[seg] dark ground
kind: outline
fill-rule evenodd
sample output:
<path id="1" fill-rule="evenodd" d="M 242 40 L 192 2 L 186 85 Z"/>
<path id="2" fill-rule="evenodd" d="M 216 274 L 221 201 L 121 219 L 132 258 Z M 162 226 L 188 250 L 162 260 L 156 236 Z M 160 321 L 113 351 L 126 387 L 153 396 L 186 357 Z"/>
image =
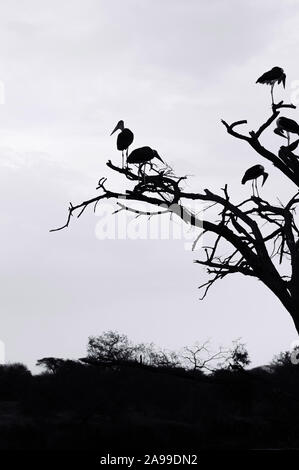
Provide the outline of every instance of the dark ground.
<path id="1" fill-rule="evenodd" d="M 107 449 L 111 450 L 130 449 L 136 451 L 149 451 L 153 449 L 172 449 L 178 451 L 182 449 L 282 449 L 299 448 L 299 430 L 298 426 L 299 410 L 298 390 L 299 384 L 299 369 L 295 366 L 276 367 L 271 373 L 262 370 L 242 371 L 221 370 L 209 376 L 180 369 L 154 368 L 147 366 L 127 364 L 110 368 L 73 363 L 58 369 L 56 373 L 45 373 L 33 376 L 23 365 L 12 365 L 0 366 L 0 450 L 95 450 L 103 453 Z"/>

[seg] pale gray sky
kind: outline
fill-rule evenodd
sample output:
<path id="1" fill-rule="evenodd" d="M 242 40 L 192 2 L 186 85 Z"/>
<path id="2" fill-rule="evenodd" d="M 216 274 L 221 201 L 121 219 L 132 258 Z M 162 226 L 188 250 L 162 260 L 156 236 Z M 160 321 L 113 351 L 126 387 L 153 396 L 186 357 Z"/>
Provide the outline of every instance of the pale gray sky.
<path id="1" fill-rule="evenodd" d="M 255 85 L 256 78 L 274 65 L 282 66 L 287 74 L 287 91 L 277 90 L 277 96 L 291 97 L 291 83 L 299 78 L 297 59 L 299 43 L 299 0 L 274 1 L 158 0 L 80 0 L 6 1 L 0 0 L 0 78 L 5 86 L 5 104 L 0 106 L 0 200 L 2 223 L 0 252 L 1 266 L 1 321 L 0 338 L 5 341 L 8 361 L 21 361 L 32 367 L 37 359 L 44 356 L 75 357 L 84 355 L 88 336 L 99 334 L 106 329 L 117 329 L 137 341 L 153 341 L 161 346 L 177 349 L 187 344 L 211 338 L 214 344 L 226 345 L 239 336 L 246 342 L 255 364 L 269 361 L 274 353 L 287 348 L 296 337 L 292 322 L 277 300 L 258 281 L 234 277 L 218 283 L 202 303 L 197 288 L 204 280 L 203 269 L 191 263 L 196 254 L 185 251 L 182 240 L 98 240 L 95 235 L 97 219 L 89 210 L 66 231 L 53 234 L 47 230 L 64 222 L 68 202 L 94 195 L 98 177 L 107 176 L 116 188 L 120 181 L 104 166 L 108 157 L 120 162 L 113 138 L 108 136 L 118 120 L 122 118 L 135 134 L 134 146 L 151 145 L 181 174 L 191 174 L 189 189 L 201 190 L 206 187 L 217 190 L 227 182 L 236 201 L 248 195 L 251 188 L 240 186 L 240 178 L 247 167 L 261 161 L 244 143 L 236 141 L 226 134 L 219 119 L 235 120 L 247 118 L 252 129 L 270 112 L 269 88 Z M 274 188 L 282 199 L 295 190 L 268 165 L 271 174 L 264 191 L 265 196 L 272 197 Z M 271 146 L 276 146 L 278 137 L 269 132 L 266 141 Z M 295 118 L 299 111 L 293 111 L 289 114 Z"/>

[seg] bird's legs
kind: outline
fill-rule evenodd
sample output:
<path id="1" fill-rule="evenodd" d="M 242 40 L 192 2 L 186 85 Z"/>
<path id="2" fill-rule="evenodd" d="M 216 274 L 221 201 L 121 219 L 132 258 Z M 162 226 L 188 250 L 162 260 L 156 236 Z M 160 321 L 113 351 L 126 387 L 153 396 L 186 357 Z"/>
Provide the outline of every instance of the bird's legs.
<path id="1" fill-rule="evenodd" d="M 255 182 L 256 190 L 258 198 L 260 198 L 258 190 L 257 178 L 256 180 L 255 178 Z"/>
<path id="2" fill-rule="evenodd" d="M 274 99 L 273 94 L 274 84 L 276 83 L 272 83 L 271 86 L 271 92 L 272 106 L 274 105 Z"/>
<path id="3" fill-rule="evenodd" d="M 138 172 L 138 176 L 141 180 L 142 174 L 143 176 L 143 183 L 145 183 L 146 176 L 146 165 L 148 164 L 151 170 L 153 166 L 153 164 L 152 163 L 147 161 L 139 164 Z"/>
<path id="4" fill-rule="evenodd" d="M 122 151 L 122 168 L 124 168 L 124 151 Z"/>
<path id="5" fill-rule="evenodd" d="M 253 196 L 255 196 L 254 185 L 254 180 L 252 180 L 252 190 Z"/>
<path id="6" fill-rule="evenodd" d="M 143 173 L 143 183 L 145 183 L 145 176 L 146 176 L 145 174 L 146 162 L 142 162 L 144 163 L 139 164 L 139 168 L 138 175 L 140 178 L 141 179 Z"/>
<path id="7" fill-rule="evenodd" d="M 290 134 L 288 131 L 287 133 L 288 147 L 290 144 Z"/>

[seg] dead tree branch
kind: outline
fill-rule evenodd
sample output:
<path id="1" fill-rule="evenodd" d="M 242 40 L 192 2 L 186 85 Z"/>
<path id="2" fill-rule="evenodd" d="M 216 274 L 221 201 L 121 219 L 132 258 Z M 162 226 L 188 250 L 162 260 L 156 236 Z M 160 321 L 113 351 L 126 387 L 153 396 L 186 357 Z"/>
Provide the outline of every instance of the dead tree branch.
<path id="1" fill-rule="evenodd" d="M 149 217 L 167 214 L 174 215 L 187 224 L 200 230 L 193 245 L 193 250 L 203 235 L 208 234 L 209 239 L 213 239 L 211 246 L 201 247 L 204 257 L 195 261 L 207 269 L 210 279 L 199 287 L 204 289 L 203 298 L 215 282 L 231 274 L 238 274 L 254 277 L 262 281 L 279 299 L 291 315 L 299 332 L 299 296 L 298 292 L 299 274 L 299 229 L 296 222 L 296 208 L 299 202 L 299 191 L 286 204 L 269 202 L 259 197 L 253 196 L 234 204 L 230 198 L 227 184 L 219 195 L 207 189 L 199 193 L 187 192 L 182 188 L 182 182 L 187 180 L 187 176 L 176 176 L 168 166 L 161 167 L 150 163 L 150 169 L 146 172 L 135 166 L 122 168 L 108 160 L 107 167 L 112 171 L 122 175 L 131 187 L 124 192 L 114 191 L 106 187 L 107 179 L 101 178 L 97 187 L 99 194 L 76 205 L 70 204 L 66 221 L 61 227 L 51 230 L 57 231 L 68 227 L 74 214 L 79 218 L 89 206 L 95 207 L 101 201 L 110 199 L 116 201 L 117 208 L 114 215 L 124 210 L 138 217 Z M 293 183 L 299 188 L 299 159 L 294 153 L 299 143 L 299 139 L 287 146 L 281 146 L 277 154 L 261 145 L 260 139 L 279 115 L 281 109 L 296 108 L 291 104 L 286 104 L 282 101 L 272 106 L 272 115 L 255 130 L 243 135 L 235 129 L 248 122 L 242 119 L 231 124 L 221 120 L 227 131 L 234 138 L 246 141 L 259 155 L 269 161 L 277 168 Z M 187 208 L 188 201 L 207 203 L 207 207 L 198 214 Z M 134 205 L 138 201 L 156 209 L 137 209 Z M 211 209 L 217 207 L 219 219 L 215 221 L 215 216 L 211 216 Z"/>

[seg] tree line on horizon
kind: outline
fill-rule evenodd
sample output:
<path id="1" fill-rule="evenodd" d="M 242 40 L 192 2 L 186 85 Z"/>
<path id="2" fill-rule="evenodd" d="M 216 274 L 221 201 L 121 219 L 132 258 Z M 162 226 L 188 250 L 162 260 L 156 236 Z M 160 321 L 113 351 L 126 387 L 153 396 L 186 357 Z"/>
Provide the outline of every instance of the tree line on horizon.
<path id="1" fill-rule="evenodd" d="M 39 359 L 38 363 L 43 369 L 41 373 L 34 375 L 21 363 L 0 365 L 0 450 L 10 448 L 33 449 L 86 449 L 111 448 L 120 442 L 128 449 L 133 441 L 134 449 L 156 445 L 197 446 L 201 448 L 218 447 L 241 447 L 280 446 L 289 444 L 290 423 L 294 422 L 293 443 L 296 436 L 295 417 L 299 415 L 297 392 L 299 377 L 297 366 L 292 363 L 290 353 L 284 352 L 275 357 L 269 366 L 247 369 L 250 361 L 245 345 L 237 341 L 230 349 L 213 352 L 204 344 L 184 349 L 181 353 L 184 357 L 171 351 L 160 350 L 153 345 L 133 344 L 127 336 L 113 331 L 107 331 L 98 336 L 89 337 L 86 357 L 75 360 L 49 357 Z M 216 354 L 220 354 L 215 363 L 207 360 Z M 288 427 L 287 434 L 285 428 L 287 422 Z M 203 348 L 208 349 L 208 355 Z"/>

